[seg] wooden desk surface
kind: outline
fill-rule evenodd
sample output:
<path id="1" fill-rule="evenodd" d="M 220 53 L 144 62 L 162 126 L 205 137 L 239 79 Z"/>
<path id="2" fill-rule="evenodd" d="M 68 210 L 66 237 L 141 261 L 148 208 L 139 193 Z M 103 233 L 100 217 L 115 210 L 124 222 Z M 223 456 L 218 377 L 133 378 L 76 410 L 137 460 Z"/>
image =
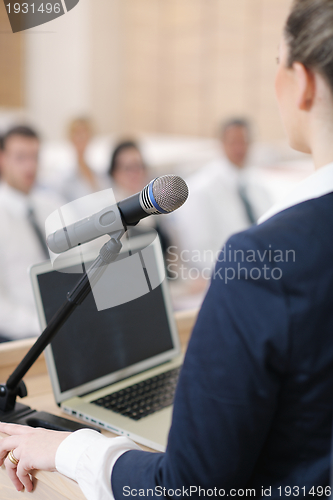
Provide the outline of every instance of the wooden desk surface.
<path id="1" fill-rule="evenodd" d="M 49 472 L 38 471 L 34 474 L 35 482 L 33 496 L 25 492 L 17 492 L 8 477 L 3 466 L 0 470 L 0 496 L 1 500 L 12 500 L 25 498 L 33 498 L 37 500 L 86 500 L 77 484 L 73 481 L 56 472 L 53 473 Z M 61 416 L 70 417 L 64 414 L 56 404 L 54 400 L 51 385 L 47 371 L 44 355 L 41 355 L 35 364 L 29 371 L 27 375 L 24 379 L 28 390 L 28 396 L 22 400 L 22 403 L 28 405 L 35 410 L 46 411 Z M 35 339 L 21 340 L 23 341 L 11 342 L 0 345 L 0 379 L 3 383 L 9 376 L 31 346 Z M 185 351 L 198 311 L 177 312 L 175 315 L 182 346 Z M 115 436 L 113 433 L 103 430 L 102 433 L 111 437 Z"/>

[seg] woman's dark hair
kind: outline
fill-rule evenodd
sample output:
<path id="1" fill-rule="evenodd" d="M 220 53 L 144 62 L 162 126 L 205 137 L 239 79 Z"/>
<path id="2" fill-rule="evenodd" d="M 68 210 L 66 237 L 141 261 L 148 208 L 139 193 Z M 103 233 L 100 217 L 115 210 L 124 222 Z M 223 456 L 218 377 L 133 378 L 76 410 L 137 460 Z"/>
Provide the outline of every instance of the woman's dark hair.
<path id="1" fill-rule="evenodd" d="M 306 67 L 317 71 L 327 79 L 333 93 L 333 0 L 294 0 L 291 11 L 286 23 L 284 32 L 289 49 L 289 55 L 288 66 L 291 67 L 294 62 L 300 62 Z"/>
<path id="2" fill-rule="evenodd" d="M 117 168 L 117 160 L 119 155 L 124 151 L 130 149 L 134 149 L 140 152 L 140 149 L 138 145 L 135 141 L 131 140 L 126 140 L 128 141 L 123 141 L 117 144 L 112 154 L 110 166 L 108 170 L 108 173 L 112 178 Z"/>

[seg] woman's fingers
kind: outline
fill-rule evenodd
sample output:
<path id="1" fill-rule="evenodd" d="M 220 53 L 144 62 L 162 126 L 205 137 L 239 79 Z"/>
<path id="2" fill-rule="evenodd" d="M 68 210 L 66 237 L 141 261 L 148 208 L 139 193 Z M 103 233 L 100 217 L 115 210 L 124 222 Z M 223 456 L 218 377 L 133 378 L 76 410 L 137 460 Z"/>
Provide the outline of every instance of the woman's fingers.
<path id="1" fill-rule="evenodd" d="M 26 469 L 24 465 L 24 459 L 22 459 L 17 466 L 17 469 L 16 474 L 19 481 L 25 488 L 28 492 L 31 492 L 33 488 L 33 484 L 31 478 L 29 474 L 29 470 Z"/>
<path id="2" fill-rule="evenodd" d="M 17 490 L 20 491 L 24 488 L 24 486 L 20 480 L 17 475 L 17 466 L 12 463 L 9 459 L 8 457 L 7 457 L 4 462 L 5 467 L 9 477 L 12 482 Z"/>
<path id="3" fill-rule="evenodd" d="M 7 455 L 4 464 L 10 479 L 13 483 L 16 489 L 20 491 L 24 488 L 29 492 L 31 492 L 33 488 L 33 484 L 29 474 L 30 469 L 26 467 L 24 459 L 21 459 L 20 453 L 20 449 L 16 448 L 11 450 L 14 457 L 18 460 L 18 464 L 14 464 Z"/>

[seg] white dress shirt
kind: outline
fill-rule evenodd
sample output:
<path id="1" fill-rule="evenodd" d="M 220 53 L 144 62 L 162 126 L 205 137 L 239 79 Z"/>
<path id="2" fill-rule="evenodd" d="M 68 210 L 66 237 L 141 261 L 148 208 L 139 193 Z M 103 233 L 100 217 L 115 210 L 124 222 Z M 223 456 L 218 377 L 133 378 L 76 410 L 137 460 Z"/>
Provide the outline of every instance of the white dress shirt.
<path id="1" fill-rule="evenodd" d="M 188 179 L 190 195 L 186 203 L 174 215 L 174 220 L 177 233 L 180 252 L 185 250 L 183 255 L 198 268 L 211 267 L 215 262 L 216 258 L 224 243 L 232 234 L 248 228 L 251 224 L 246 209 L 239 192 L 242 187 L 251 206 L 255 221 L 272 206 L 268 193 L 260 183 L 252 169 L 247 167 L 241 169 L 233 165 L 225 158 L 212 162 Z"/>
<path id="2" fill-rule="evenodd" d="M 333 162 L 327 165 L 318 169 L 311 175 L 296 185 L 288 195 L 284 199 L 277 203 L 258 219 L 259 224 L 267 220 L 282 211 L 293 206 L 301 203 L 305 201 L 317 198 L 333 192 Z"/>
<path id="3" fill-rule="evenodd" d="M 62 442 L 56 453 L 56 467 L 59 472 L 77 481 L 88 500 L 114 500 L 111 483 L 111 476 L 114 465 L 120 456 L 131 449 L 140 449 L 130 438 L 120 437 L 111 439 L 91 430 L 81 430 L 73 433 Z M 325 195 L 333 191 L 333 162 L 317 171 L 298 185 L 288 196 L 284 201 L 277 204 L 260 219 L 259 224 L 281 211 L 305 201 Z"/>
<path id="4" fill-rule="evenodd" d="M 36 310 L 28 270 L 31 265 L 45 260 L 45 255 L 31 225 L 28 220 L 27 215 L 29 207 L 33 208 L 40 228 L 44 234 L 45 220 L 50 213 L 57 209 L 62 202 L 51 193 L 37 190 L 28 195 L 14 189 L 2 182 L 0 188 L 0 334 L 14 340 L 40 333 Z"/>

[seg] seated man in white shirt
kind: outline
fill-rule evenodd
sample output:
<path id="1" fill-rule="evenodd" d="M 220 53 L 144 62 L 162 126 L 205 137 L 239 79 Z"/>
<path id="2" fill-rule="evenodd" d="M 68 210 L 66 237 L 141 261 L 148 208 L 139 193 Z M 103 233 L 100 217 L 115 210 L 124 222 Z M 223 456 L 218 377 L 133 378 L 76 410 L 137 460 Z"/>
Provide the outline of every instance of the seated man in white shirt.
<path id="1" fill-rule="evenodd" d="M 0 341 L 20 339 L 26 337 L 36 335 L 40 333 L 28 271 L 29 266 L 49 258 L 45 241 L 44 223 L 50 213 L 57 209 L 61 202 L 58 198 L 51 193 L 35 188 L 35 184 L 38 167 L 39 139 L 35 131 L 25 126 L 18 126 L 8 131 L 4 136 L 0 164 L 0 314 Z"/>
<path id="2" fill-rule="evenodd" d="M 183 277 L 191 279 L 197 278 L 197 273 L 191 273 L 191 267 L 201 270 L 202 278 L 209 279 L 210 273 L 219 252 L 225 241 L 234 233 L 244 230 L 256 222 L 258 218 L 270 208 L 271 202 L 268 194 L 248 165 L 248 159 L 251 142 L 251 130 L 249 124 L 245 119 L 229 119 L 222 125 L 221 136 L 222 156 L 217 160 L 213 161 L 194 174 L 188 180 L 190 196 L 187 202 L 174 216 L 178 235 L 180 262 L 183 266 Z M 175 256 L 169 260 L 175 262 Z"/>

